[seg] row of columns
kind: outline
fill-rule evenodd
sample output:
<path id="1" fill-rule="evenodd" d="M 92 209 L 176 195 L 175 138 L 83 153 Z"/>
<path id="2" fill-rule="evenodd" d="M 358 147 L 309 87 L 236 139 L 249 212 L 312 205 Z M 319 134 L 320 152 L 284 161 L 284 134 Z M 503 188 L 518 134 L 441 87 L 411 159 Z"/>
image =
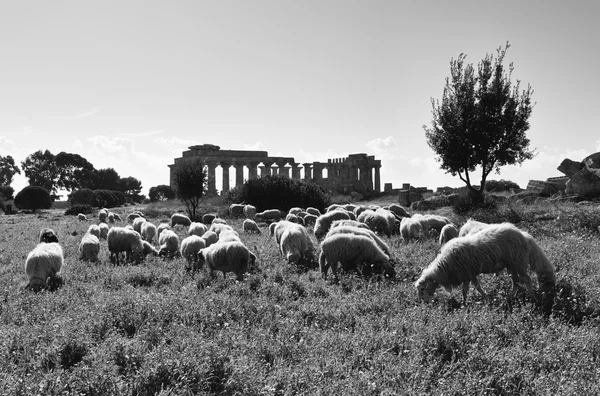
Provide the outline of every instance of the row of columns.
<path id="1" fill-rule="evenodd" d="M 220 164 L 222 168 L 222 191 L 226 191 L 230 189 L 229 174 L 230 168 L 233 164 L 236 170 L 236 186 L 240 185 L 244 183 L 244 166 L 248 167 L 249 171 L 248 175 L 250 180 L 258 177 L 258 169 L 260 169 L 260 176 L 263 177 L 270 175 L 281 175 L 289 177 L 289 170 L 285 166 L 288 162 L 280 162 L 262 161 L 263 165 L 259 166 L 260 162 L 242 163 L 244 164 L 221 161 L 219 162 L 206 162 L 207 170 L 208 194 L 216 194 L 216 167 Z M 322 169 L 329 168 L 327 163 L 303 163 L 302 165 L 305 171 L 304 180 L 308 181 L 311 180 L 317 181 L 322 180 Z M 373 183 L 372 176 L 372 169 L 375 169 L 374 191 L 380 191 L 380 165 L 359 167 L 359 180 Z M 291 163 L 291 177 L 294 179 L 300 179 L 301 173 L 300 163 Z M 336 177 L 328 172 L 328 179 Z M 278 167 L 274 169 L 270 168 L 276 163 Z M 357 180 L 356 177 L 351 177 L 351 180 Z M 351 174 L 356 176 L 356 171 Z"/>

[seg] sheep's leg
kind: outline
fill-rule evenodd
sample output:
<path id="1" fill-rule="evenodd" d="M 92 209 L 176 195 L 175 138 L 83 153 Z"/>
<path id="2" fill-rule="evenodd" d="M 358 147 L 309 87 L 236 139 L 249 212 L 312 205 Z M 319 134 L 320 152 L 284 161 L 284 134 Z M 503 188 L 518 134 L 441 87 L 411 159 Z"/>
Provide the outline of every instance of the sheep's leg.
<path id="1" fill-rule="evenodd" d="M 470 285 L 470 281 L 468 280 L 464 282 L 463 282 L 462 286 L 463 304 L 466 305 L 467 303 L 467 298 Z"/>
<path id="2" fill-rule="evenodd" d="M 477 277 L 476 276 L 471 280 L 477 291 L 485 298 L 486 296 L 486 294 L 482 288 Z"/>
<path id="3" fill-rule="evenodd" d="M 529 294 L 532 295 L 533 295 L 533 291 L 531 278 L 530 277 L 527 273 L 524 273 L 520 275 L 522 277 Z"/>

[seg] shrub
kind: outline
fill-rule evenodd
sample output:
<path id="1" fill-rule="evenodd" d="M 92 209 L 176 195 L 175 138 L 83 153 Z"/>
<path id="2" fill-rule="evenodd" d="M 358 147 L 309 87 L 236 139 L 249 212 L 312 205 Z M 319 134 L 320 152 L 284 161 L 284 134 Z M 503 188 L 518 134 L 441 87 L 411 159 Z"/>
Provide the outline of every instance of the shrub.
<path id="1" fill-rule="evenodd" d="M 311 182 L 305 182 L 287 177 L 281 176 L 268 176 L 249 180 L 245 183 L 230 190 L 225 193 L 224 198 L 224 203 L 237 203 L 244 202 L 252 205 L 256 207 L 258 211 L 275 208 L 286 211 L 293 207 L 314 207 L 322 211 L 329 205 L 331 198 L 329 194 L 320 186 Z"/>
<path id="2" fill-rule="evenodd" d="M 473 195 L 474 194 L 467 190 L 461 190 L 458 197 L 455 201 L 453 205 L 454 211 L 457 214 L 465 214 L 471 211 L 479 209 L 490 210 L 494 210 L 497 206 L 493 199 L 484 196 L 484 203 L 479 203 L 477 197 Z"/>
<path id="3" fill-rule="evenodd" d="M 98 190 L 93 190 L 95 197 L 95 206 L 102 207 L 114 207 L 123 205 L 126 201 L 125 196 L 122 192 L 109 190 L 100 189 Z"/>
<path id="4" fill-rule="evenodd" d="M 36 186 L 27 186 L 18 193 L 15 198 L 14 203 L 19 209 L 26 209 L 34 211 L 38 209 L 49 209 L 52 205 L 52 200 L 50 194 L 47 190 L 42 187 Z"/>
<path id="5" fill-rule="evenodd" d="M 14 199 L 14 189 L 10 186 L 0 186 L 0 201 L 5 200 L 10 200 Z"/>
<path id="6" fill-rule="evenodd" d="M 72 205 L 82 205 L 86 204 L 93 207 L 96 203 L 96 196 L 92 190 L 85 188 L 86 189 L 81 189 L 73 191 L 69 196 L 69 200 Z"/>
<path id="7" fill-rule="evenodd" d="M 80 204 L 76 205 L 73 205 L 65 211 L 65 215 L 77 215 L 80 213 L 86 214 L 90 214 L 93 212 L 93 208 L 91 205 L 87 204 Z"/>
<path id="8" fill-rule="evenodd" d="M 513 189 L 520 190 L 520 187 L 514 182 L 506 180 L 500 179 L 502 180 L 487 180 L 485 187 L 486 191 L 490 192 L 494 191 L 496 192 L 507 191 Z"/>

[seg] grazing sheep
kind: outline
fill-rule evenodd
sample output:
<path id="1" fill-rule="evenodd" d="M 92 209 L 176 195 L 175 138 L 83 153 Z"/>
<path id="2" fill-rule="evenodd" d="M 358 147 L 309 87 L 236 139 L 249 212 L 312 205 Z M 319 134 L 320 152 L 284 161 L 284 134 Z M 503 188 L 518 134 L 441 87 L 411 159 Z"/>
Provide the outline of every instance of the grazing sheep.
<path id="1" fill-rule="evenodd" d="M 374 211 L 370 209 L 363 211 L 358 217 L 357 220 L 368 225 L 371 230 L 377 233 L 384 234 L 389 237 L 391 236 L 393 229 L 390 224 L 389 220 L 386 215 Z"/>
<path id="2" fill-rule="evenodd" d="M 156 235 L 157 233 L 157 227 L 152 223 L 148 221 L 145 222 L 141 224 L 141 231 L 142 239 L 151 243 Z M 135 228 L 135 223 L 134 226 Z"/>
<path id="3" fill-rule="evenodd" d="M 438 232 L 440 232 L 442 228 L 446 225 L 451 224 L 451 220 L 446 217 L 438 215 L 430 214 L 426 214 L 422 216 L 425 222 L 426 221 L 429 229 L 434 229 Z"/>
<path id="4" fill-rule="evenodd" d="M 108 223 L 114 223 L 115 219 L 114 217 L 114 213 L 113 212 L 109 212 L 107 217 Z"/>
<path id="5" fill-rule="evenodd" d="M 344 205 L 338 204 L 332 204 L 325 208 L 325 213 L 336 210 L 341 208 L 341 209 L 345 210 L 343 206 Z"/>
<path id="6" fill-rule="evenodd" d="M 368 226 L 367 225 L 356 220 L 336 220 L 331 223 L 330 230 L 330 232 L 333 228 L 341 226 L 349 226 L 361 228 L 370 230 Z"/>
<path id="7" fill-rule="evenodd" d="M 476 233 L 489 226 L 490 224 L 477 221 L 471 218 L 469 219 L 468 219 L 466 223 L 460 228 L 458 236 L 461 237 L 472 234 Z"/>
<path id="8" fill-rule="evenodd" d="M 144 256 L 148 256 L 147 255 L 152 253 L 153 256 L 158 256 L 159 252 L 156 249 L 150 242 L 146 241 L 142 241 L 143 249 L 142 251 Z"/>
<path id="9" fill-rule="evenodd" d="M 107 218 L 108 214 L 108 210 L 106 209 L 102 209 L 98 212 L 98 216 L 99 222 L 105 222 Z"/>
<path id="10" fill-rule="evenodd" d="M 86 215 L 82 213 L 78 213 L 78 215 L 77 216 L 80 221 L 87 221 L 87 219 Z"/>
<path id="11" fill-rule="evenodd" d="M 282 218 L 282 214 L 280 210 L 276 209 L 269 209 L 271 210 L 266 210 L 262 212 L 256 213 L 255 218 L 256 221 L 263 221 L 267 222 L 272 221 L 277 221 L 281 219 Z"/>
<path id="12" fill-rule="evenodd" d="M 203 224 L 208 225 L 210 225 L 212 222 L 217 216 L 214 214 L 206 214 L 202 216 L 202 220 Z"/>
<path id="13" fill-rule="evenodd" d="M 326 235 L 325 239 L 337 234 L 352 234 L 365 236 L 369 237 L 375 241 L 378 246 L 386 255 L 390 256 L 390 249 L 389 245 L 382 240 L 378 235 L 367 227 L 367 228 L 358 227 L 350 225 L 332 225 L 331 229 Z"/>
<path id="14" fill-rule="evenodd" d="M 227 221 L 225 219 L 221 218 L 220 218 L 216 217 L 218 218 L 213 219 L 211 223 L 211 225 L 214 224 L 227 224 Z"/>
<path id="15" fill-rule="evenodd" d="M 314 228 L 314 233 L 317 239 L 320 240 L 324 237 L 329 230 L 332 222 L 336 220 L 350 220 L 350 217 L 345 210 L 340 211 L 338 210 L 329 211 L 318 217 L 315 223 Z"/>
<path id="16" fill-rule="evenodd" d="M 162 223 L 157 226 L 157 231 L 156 235 L 157 239 L 161 237 L 160 236 L 161 232 L 167 229 L 170 230 L 171 228 L 169 224 L 167 223 Z"/>
<path id="17" fill-rule="evenodd" d="M 159 256 L 165 256 L 171 258 L 175 257 L 179 252 L 179 237 L 174 231 L 170 230 L 165 230 L 160 234 L 159 241 L 160 248 L 159 251 Z"/>
<path id="18" fill-rule="evenodd" d="M 114 220 L 117 221 L 122 222 L 122 220 L 119 214 L 115 213 L 113 213 Z"/>
<path id="19" fill-rule="evenodd" d="M 58 238 L 54 230 L 53 230 L 49 228 L 45 228 L 40 231 L 39 236 L 39 242 L 42 243 L 58 243 Z"/>
<path id="20" fill-rule="evenodd" d="M 37 245 L 28 255 L 25 264 L 25 271 L 29 280 L 26 289 L 30 289 L 38 291 L 47 286 L 48 279 L 54 280 L 61 269 L 64 261 L 62 247 L 56 242 L 45 242 Z"/>
<path id="21" fill-rule="evenodd" d="M 134 230 L 141 234 L 141 230 L 142 224 L 143 224 L 147 221 L 146 219 L 142 217 L 137 217 L 139 218 L 135 218 L 132 225 Z"/>
<path id="22" fill-rule="evenodd" d="M 401 219 L 400 228 L 400 232 L 401 236 L 404 240 L 408 242 L 412 239 L 420 239 L 423 234 L 423 228 L 421 222 L 418 218 L 409 217 L 405 217 Z"/>
<path id="23" fill-rule="evenodd" d="M 91 224 L 88 228 L 87 233 L 95 236 L 98 238 L 100 238 L 101 234 L 101 230 L 99 226 L 95 224 Z"/>
<path id="24" fill-rule="evenodd" d="M 172 228 L 176 225 L 180 225 L 185 226 L 187 227 L 191 225 L 191 221 L 189 217 L 181 213 L 174 213 L 171 217 L 171 224 L 170 224 Z"/>
<path id="25" fill-rule="evenodd" d="M 218 234 L 218 243 L 231 242 L 236 241 L 241 242 L 241 240 L 238 233 L 232 229 L 230 230 L 224 230 Z"/>
<path id="26" fill-rule="evenodd" d="M 79 245 L 79 250 L 80 254 L 79 259 L 81 260 L 95 262 L 99 261 L 100 244 L 99 239 L 96 235 L 90 233 L 86 233 L 83 237 Z"/>
<path id="27" fill-rule="evenodd" d="M 128 229 L 132 231 L 134 231 L 133 226 L 131 224 L 127 224 L 124 228 Z"/>
<path id="28" fill-rule="evenodd" d="M 400 221 L 396 217 L 394 213 L 389 210 L 381 208 L 375 209 L 375 214 L 384 217 L 387 221 L 388 227 L 386 235 L 389 237 L 393 234 L 397 234 L 399 230 L 399 225 Z"/>
<path id="29" fill-rule="evenodd" d="M 208 232 L 208 228 L 205 224 L 196 222 L 192 222 L 189 227 L 188 230 L 188 235 L 195 235 L 201 237 L 207 230 Z"/>
<path id="30" fill-rule="evenodd" d="M 299 223 L 300 220 L 299 217 L 294 214 L 288 213 L 285 218 L 286 221 L 289 221 L 295 223 Z"/>
<path id="31" fill-rule="evenodd" d="M 353 212 L 357 218 L 361 215 L 360 214 L 369 209 L 367 206 L 361 205 L 356 207 Z"/>
<path id="32" fill-rule="evenodd" d="M 202 239 L 204 239 L 206 246 L 207 247 L 208 247 L 213 244 L 218 242 L 219 238 L 219 237 L 215 232 L 211 231 L 207 231 L 202 237 Z"/>
<path id="33" fill-rule="evenodd" d="M 281 236 L 286 228 L 295 224 L 297 224 L 286 220 L 283 220 L 269 224 L 269 236 L 275 236 L 276 242 L 278 245 L 280 244 Z"/>
<path id="34" fill-rule="evenodd" d="M 245 205 L 243 204 L 231 204 L 229 207 L 229 213 L 232 218 L 242 217 L 244 213 L 244 209 Z"/>
<path id="35" fill-rule="evenodd" d="M 313 253 L 314 249 L 314 246 L 306 229 L 298 224 L 292 223 L 283 227 L 279 243 L 279 248 L 282 255 L 286 257 L 288 263 L 298 263 L 302 257 L 307 257 L 310 261 L 314 261 Z"/>
<path id="36" fill-rule="evenodd" d="M 198 263 L 200 268 L 206 265 L 210 274 L 212 275 L 213 270 L 220 270 L 224 274 L 227 272 L 234 272 L 237 281 L 243 281 L 243 274 L 248 271 L 248 267 L 256 261 L 256 256 L 248 250 L 248 249 L 242 242 L 228 242 L 226 243 L 218 243 L 214 244 L 209 247 L 200 250 L 198 254 Z"/>
<path id="37" fill-rule="evenodd" d="M 291 214 L 296 215 L 301 212 L 303 211 L 303 209 L 299 207 L 292 207 L 288 212 L 288 214 Z"/>
<path id="38" fill-rule="evenodd" d="M 304 222 L 304 225 L 307 226 L 313 224 L 311 225 L 315 225 L 318 218 L 318 216 L 313 214 L 308 214 L 303 218 Z"/>
<path id="39" fill-rule="evenodd" d="M 308 213 L 304 211 L 302 211 L 297 213 L 296 212 L 296 216 L 301 219 L 304 219 L 307 214 L 308 216 Z"/>
<path id="40" fill-rule="evenodd" d="M 306 210 L 307 213 L 318 217 L 319 216 L 322 214 L 319 209 L 312 207 L 308 207 Z"/>
<path id="41" fill-rule="evenodd" d="M 229 226 L 231 225 L 220 223 L 214 223 L 209 227 L 209 231 L 213 231 L 214 232 L 218 235 L 223 231 L 234 231 L 233 227 Z"/>
<path id="42" fill-rule="evenodd" d="M 143 256 L 143 242 L 140 234 L 134 230 L 123 227 L 112 227 L 108 232 L 107 239 L 107 243 L 110 254 L 110 259 L 118 265 L 120 261 L 119 257 L 121 252 L 125 252 L 127 261 L 133 259 L 136 263 L 140 262 Z"/>
<path id="43" fill-rule="evenodd" d="M 144 217 L 137 212 L 131 212 L 127 217 L 127 221 L 130 223 L 134 221 L 134 219 L 141 217 Z"/>
<path id="44" fill-rule="evenodd" d="M 411 217 L 411 215 L 407 212 L 405 208 L 397 204 L 390 204 L 387 209 L 396 214 L 397 216 L 402 217 Z"/>
<path id="45" fill-rule="evenodd" d="M 347 204 L 343 206 L 344 209 L 349 212 L 354 212 L 355 208 L 356 210 L 357 205 L 353 204 Z"/>
<path id="46" fill-rule="evenodd" d="M 180 252 L 181 256 L 187 260 L 186 270 L 194 270 L 198 269 L 196 264 L 198 260 L 197 256 L 200 250 L 206 247 L 206 241 L 198 235 L 190 235 L 181 241 Z"/>
<path id="47" fill-rule="evenodd" d="M 491 225 L 474 234 L 452 239 L 445 244 L 438 255 L 428 267 L 424 269 L 421 276 L 415 284 L 420 299 L 429 302 L 437 288 L 440 284 L 450 293 L 454 287 L 462 286 L 463 303 L 466 304 L 470 283 L 472 282 L 481 295 L 486 296 L 477 279 L 478 274 L 496 273 L 505 268 L 511 276 L 513 285 L 513 294 L 518 290 L 518 283 L 522 281 L 525 285 L 529 293 L 533 292 L 528 268 L 537 274 L 540 288 L 545 291 L 551 289 L 555 283 L 555 270 L 532 237 L 509 223 Z"/>
<path id="48" fill-rule="evenodd" d="M 100 230 L 100 234 L 99 238 L 102 239 L 106 239 L 109 231 L 109 226 L 105 223 L 100 223 L 98 226 Z"/>
<path id="49" fill-rule="evenodd" d="M 245 216 L 250 219 L 254 219 L 257 212 L 257 210 L 255 206 L 247 204 L 246 206 L 245 204 L 243 211 Z"/>
<path id="50" fill-rule="evenodd" d="M 337 280 L 337 264 L 340 262 L 344 270 L 355 270 L 363 267 L 363 262 L 378 267 L 382 267 L 387 275 L 392 277 L 396 274 L 393 267 L 389 262 L 389 256 L 384 253 L 377 245 L 373 239 L 367 236 L 351 234 L 336 234 L 324 239 L 321 245 L 322 250 L 319 259 L 319 265 L 323 278 L 326 278 L 329 267 L 331 267 L 333 275 Z"/>
<path id="51" fill-rule="evenodd" d="M 439 246 L 443 245 L 452 239 L 458 237 L 459 234 L 457 229 L 456 228 L 453 224 L 447 224 L 441 229 L 439 239 Z"/>
<path id="52" fill-rule="evenodd" d="M 260 234 L 261 234 L 260 228 L 259 227 L 257 223 L 253 220 L 249 219 L 245 219 L 242 224 L 242 228 L 244 232 L 254 232 Z"/>

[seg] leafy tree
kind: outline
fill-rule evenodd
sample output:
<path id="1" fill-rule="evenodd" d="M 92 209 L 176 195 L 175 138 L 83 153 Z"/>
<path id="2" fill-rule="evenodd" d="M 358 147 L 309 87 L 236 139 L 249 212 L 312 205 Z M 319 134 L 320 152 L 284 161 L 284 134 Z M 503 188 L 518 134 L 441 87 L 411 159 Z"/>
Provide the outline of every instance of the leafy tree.
<path id="1" fill-rule="evenodd" d="M 7 185 L 3 185 L 1 186 L 0 187 L 0 201 L 3 200 L 11 200 L 14 198 L 13 193 L 14 195 L 14 190 L 11 186 Z"/>
<path id="2" fill-rule="evenodd" d="M 49 209 L 52 205 L 52 199 L 49 192 L 42 187 L 38 186 L 30 185 L 21 190 L 15 197 L 14 204 L 20 209 L 26 209 L 35 211 L 38 209 Z"/>
<path id="3" fill-rule="evenodd" d="M 21 171 L 18 166 L 16 166 L 13 157 L 9 155 L 7 156 L 0 156 L 0 186 L 10 186 L 13 180 L 14 174 L 21 174 Z"/>
<path id="4" fill-rule="evenodd" d="M 450 62 L 450 78 L 446 78 L 441 104 L 432 98 L 432 127 L 423 126 L 428 144 L 434 151 L 442 169 L 454 176 L 458 175 L 478 202 L 482 202 L 487 178 L 493 169 L 499 174 L 501 166 L 519 164 L 535 155 L 534 151 L 529 149 L 529 140 L 524 133 L 531 127 L 528 121 L 534 105 L 530 100 L 533 92 L 530 86 L 525 90 L 520 91 L 520 80 L 513 86 L 511 82 L 513 63 L 508 66 L 508 73 L 503 64 L 506 52 L 510 46 L 507 42 L 505 49 L 499 48 L 496 57 L 488 54 L 479 64 L 476 74 L 472 64 L 465 65 L 466 55 L 461 54 Z M 470 173 L 474 172 L 479 165 L 482 171 L 479 189 L 472 185 Z"/>
<path id="5" fill-rule="evenodd" d="M 137 196 L 141 192 L 142 188 L 142 182 L 134 177 L 128 176 L 130 177 L 121 178 L 120 181 L 121 186 L 119 191 L 121 191 L 128 195 Z"/>
<path id="6" fill-rule="evenodd" d="M 92 186 L 89 188 L 96 189 L 100 189 L 117 191 L 121 191 L 121 187 L 120 183 L 121 179 L 118 173 L 112 168 L 106 168 L 97 170 L 94 174 Z"/>
<path id="7" fill-rule="evenodd" d="M 85 188 L 82 189 L 79 189 L 72 192 L 68 197 L 70 202 L 72 206 L 79 205 L 85 205 L 96 206 L 96 196 L 93 190 Z"/>
<path id="8" fill-rule="evenodd" d="M 175 197 L 175 193 L 171 187 L 167 185 L 156 185 L 158 186 L 151 187 L 149 191 L 149 198 L 150 202 L 163 201 L 174 198 Z"/>
<path id="9" fill-rule="evenodd" d="M 90 185 L 95 169 L 93 165 L 84 158 L 77 154 L 61 152 L 55 156 L 56 165 L 58 168 L 58 178 L 55 184 L 57 188 L 71 191 L 75 189 L 84 188 Z"/>
<path id="10" fill-rule="evenodd" d="M 38 151 L 30 155 L 23 161 L 21 163 L 22 168 L 31 186 L 37 186 L 41 187 L 50 193 L 53 199 L 58 199 L 56 183 L 59 177 L 60 173 L 59 169 L 56 163 L 55 156 L 48 150 L 43 151 L 39 150 Z"/>
<path id="11" fill-rule="evenodd" d="M 204 168 L 204 163 L 201 158 L 194 158 L 179 162 L 172 167 L 174 184 L 176 197 L 185 205 L 188 213 L 192 219 L 196 219 L 196 213 L 205 191 L 207 180 L 207 174 Z"/>

